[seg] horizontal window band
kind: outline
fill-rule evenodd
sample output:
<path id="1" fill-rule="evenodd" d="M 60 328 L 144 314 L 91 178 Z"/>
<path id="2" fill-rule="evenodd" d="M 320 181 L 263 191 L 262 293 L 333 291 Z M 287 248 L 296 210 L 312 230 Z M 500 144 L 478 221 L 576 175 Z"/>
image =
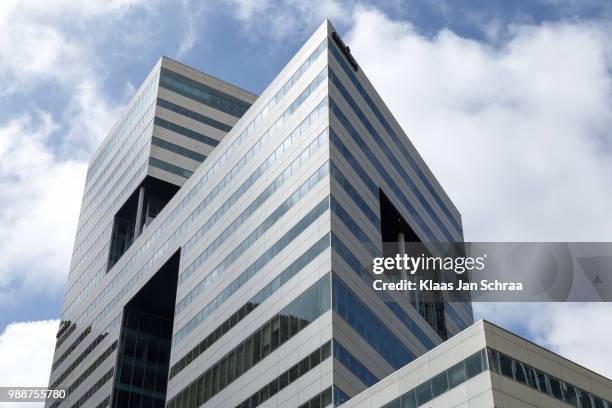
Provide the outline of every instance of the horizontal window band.
<path id="1" fill-rule="evenodd" d="M 288 267 L 233 314 L 228 318 L 176 363 L 171 367 L 169 376 L 170 380 L 175 376 L 242 320 L 293 277 L 315 259 L 326 249 L 330 247 L 330 236 L 327 234 L 306 251 Z M 232 295 L 261 269 L 256 267 L 249 267 L 202 310 L 196 315 L 194 328 L 203 322 L 210 314 L 216 310 Z"/>
<path id="2" fill-rule="evenodd" d="M 152 157 L 148 159 L 150 165 L 157 168 L 174 174 L 185 178 L 189 178 L 194 172 L 187 170 L 180 167 L 166 162 Z"/>
<path id="3" fill-rule="evenodd" d="M 251 105 L 248 102 L 227 94 L 187 77 L 162 67 L 160 77 L 159 86 L 188 97 L 238 118 L 242 116 L 248 109 Z"/>
<path id="4" fill-rule="evenodd" d="M 231 351 L 219 359 L 216 363 L 176 394 L 167 404 L 166 408 L 184 408 L 196 406 L 201 406 L 279 348 L 307 327 L 330 309 L 331 299 L 330 274 L 328 273 L 321 278 L 298 296 L 273 317 L 257 329 Z"/>
<path id="5" fill-rule="evenodd" d="M 161 98 L 157 98 L 157 105 L 174 112 L 187 117 L 216 128 L 225 132 L 229 132 L 231 130 L 232 126 L 226 124 L 181 106 Z"/>
<path id="6" fill-rule="evenodd" d="M 154 120 L 154 124 L 158 126 L 180 134 L 187 137 L 209 145 L 215 147 L 219 144 L 219 140 L 210 137 L 182 126 L 176 124 L 161 118 L 155 116 Z"/>
<path id="7" fill-rule="evenodd" d="M 165 150 L 167 150 L 180 155 L 199 162 L 203 162 L 207 156 L 204 155 L 178 145 L 159 138 L 153 135 L 152 140 L 152 144 Z"/>

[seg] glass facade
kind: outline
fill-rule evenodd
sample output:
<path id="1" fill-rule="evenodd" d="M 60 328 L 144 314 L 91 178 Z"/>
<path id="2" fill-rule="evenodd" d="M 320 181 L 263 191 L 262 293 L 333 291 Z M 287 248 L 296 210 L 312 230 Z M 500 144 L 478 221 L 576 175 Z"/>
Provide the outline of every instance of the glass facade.
<path id="1" fill-rule="evenodd" d="M 453 216 L 428 178 L 421 169 L 419 165 L 408 151 L 396 133 L 389 124 L 377 105 L 370 96 L 343 58 L 335 45 L 330 46 L 331 54 L 341 67 L 343 71 L 348 77 L 352 84 L 390 136 L 394 142 L 395 146 L 402 154 L 402 158 L 408 162 L 413 170 L 444 213 L 455 229 L 455 231 L 459 236 L 459 241 L 463 240 L 463 233 L 460 221 Z M 373 126 L 370 124 L 366 126 L 375 140 L 381 145 L 381 140 L 373 129 Z M 362 112 L 357 108 L 356 112 L 364 124 L 369 124 Z M 348 96 L 351 106 L 356 106 L 356 104 L 350 102 L 352 99 L 346 90 L 340 90 L 343 96 Z M 330 79 L 336 84 L 344 88 L 339 81 L 335 81 L 332 77 L 334 75 L 330 70 Z M 389 149 L 381 146 L 385 152 L 389 157 L 393 157 L 390 153 Z M 409 178 L 404 172 L 403 179 L 407 181 Z M 402 171 L 403 167 L 397 165 L 398 171 Z M 455 242 L 452 238 L 449 242 Z"/>
<path id="2" fill-rule="evenodd" d="M 178 302 L 177 313 L 179 313 L 198 296 L 200 295 L 226 270 L 250 247 L 267 231 L 280 221 L 289 210 L 299 203 L 301 198 L 314 188 L 327 174 L 329 165 L 325 164 L 315 171 L 313 175 L 298 187 L 292 195 L 272 212 L 270 216 L 266 217 L 247 237 L 237 243 L 236 248 L 219 264 L 209 273 L 182 299 Z M 195 268 L 200 266 L 210 255 L 215 250 L 228 238 L 224 235 L 228 235 L 226 231 L 232 232 L 236 229 L 236 225 L 231 225 L 187 268 Z M 311 224 L 317 218 L 310 217 L 298 225 L 300 227 L 286 233 L 287 238 L 279 240 L 276 250 L 273 250 L 268 257 L 276 254 L 284 247 L 291 243 L 292 237 L 296 236 Z M 247 217 L 238 217 L 240 223 L 252 213 L 251 209 L 247 209 Z"/>
<path id="3" fill-rule="evenodd" d="M 88 308 L 79 317 L 80 321 L 86 319 L 91 309 L 100 302 L 107 293 L 112 290 L 114 285 L 157 239 L 165 229 L 173 223 L 175 219 L 201 188 L 203 184 L 214 177 L 221 167 L 228 159 L 257 128 L 273 106 L 277 105 L 292 88 L 296 82 L 308 69 L 326 48 L 327 43 L 325 40 L 310 56 L 306 61 L 260 111 L 236 139 L 204 174 L 200 176 L 198 181 L 165 219 L 164 223 L 160 226 L 149 240 L 143 243 L 124 268 L 117 272 L 114 278 L 94 300 L 92 307 Z M 254 146 L 221 180 L 196 210 L 177 228 L 172 236 L 172 240 L 205 209 L 210 201 L 219 194 L 221 189 L 227 185 L 255 154 L 281 127 L 297 108 L 325 77 L 321 72 L 315 80 L 290 105 L 269 129 L 265 131 Z M 104 272 L 100 272 L 96 277 L 62 313 L 62 319 L 67 320 L 73 311 L 82 301 L 97 285 L 102 279 Z M 323 113 L 327 107 L 326 98 L 305 120 L 312 120 Z M 169 240 L 162 244 L 160 251 L 151 258 L 151 262 L 161 255 L 171 240 Z M 123 192 L 133 191 L 134 186 L 130 183 Z M 105 314 L 99 314 L 93 322 L 103 319 Z M 106 257 L 102 252 L 96 258 Z M 145 271 L 141 270 L 135 275 L 138 276 Z M 142 167 L 138 174 L 146 168 Z M 179 285 L 184 280 L 179 279 Z M 150 268 L 148 263 L 146 269 Z M 302 130 L 302 125 L 298 128 Z"/>
<path id="4" fill-rule="evenodd" d="M 249 336 L 244 341 L 223 357 L 213 366 L 184 388 L 168 402 L 168 408 L 185 408 L 202 405 L 273 352 L 296 335 L 324 313 L 329 310 L 331 301 L 330 274 L 327 274 L 295 299 L 270 320 Z"/>
<path id="5" fill-rule="evenodd" d="M 160 77 L 159 86 L 195 100 L 199 102 L 236 117 L 241 117 L 251 105 L 242 100 L 224 93 L 214 88 L 205 85 L 192 79 L 172 71 L 168 69 L 162 68 Z"/>
<path id="6" fill-rule="evenodd" d="M 178 133 L 182 135 L 200 142 L 204 143 L 213 147 L 219 145 L 219 140 L 202 134 L 200 133 L 166 120 L 159 117 L 155 117 L 154 122 L 155 125 L 168 130 Z"/>
<path id="7" fill-rule="evenodd" d="M 421 343 L 428 348 L 433 348 L 434 344 L 430 338 L 425 333 L 403 309 L 391 296 L 390 294 L 384 291 L 376 291 L 377 296 L 379 296 L 384 303 L 400 320 Z M 361 263 L 353 253 L 342 242 L 336 235 L 332 233 L 332 247 L 348 265 L 354 273 L 356 273 L 370 288 L 374 279 L 371 273 L 365 269 Z"/>
<path id="8" fill-rule="evenodd" d="M 154 136 L 153 136 L 151 140 L 152 145 L 159 147 L 166 150 L 183 156 L 188 158 L 199 162 L 203 162 L 207 157 L 204 155 L 178 145 L 159 138 Z"/>
<path id="9" fill-rule="evenodd" d="M 330 242 L 328 233 L 314 245 L 304 252 L 301 256 L 260 291 L 200 342 L 173 366 L 170 371 L 170 378 L 172 378 L 182 370 L 191 362 L 211 346 L 232 328 L 241 321 L 294 276 L 299 272 L 322 252 L 329 247 Z M 187 323 L 187 327 L 198 327 L 214 311 L 218 309 L 227 299 L 247 282 L 261 268 L 248 268 L 210 303 L 195 316 L 193 325 Z M 179 331 L 176 336 L 183 334 Z"/>
<path id="10" fill-rule="evenodd" d="M 203 115 L 194 111 L 161 98 L 158 97 L 157 101 L 157 105 L 164 108 L 177 113 L 181 115 L 216 128 L 225 132 L 229 132 L 232 127 L 224 123 Z"/>
<path id="11" fill-rule="evenodd" d="M 322 362 L 329 358 L 331 354 L 330 342 L 329 341 L 280 375 L 240 404 L 234 408 L 254 408 L 262 404 L 289 385 L 293 383 L 316 367 Z M 331 404 L 331 391 L 323 393 L 322 398 L 316 397 L 318 401 L 309 401 L 299 407 L 325 407 Z"/>
<path id="12" fill-rule="evenodd" d="M 577 408 L 612 408 L 612 402 L 607 401 L 600 397 L 533 367 L 527 364 L 488 347 L 487 352 L 490 370 L 505 377 L 513 380 L 565 403 Z"/>
<path id="13" fill-rule="evenodd" d="M 149 158 L 149 165 L 171 173 L 179 176 L 185 178 L 189 178 L 194 172 L 187 170 L 180 167 L 164 161 L 153 157 Z"/>
<path id="14" fill-rule="evenodd" d="M 411 361 L 415 356 L 393 333 L 346 285 L 338 276 L 334 274 L 332 282 L 333 292 L 333 310 L 345 321 L 377 352 L 395 369 L 398 369 Z"/>
<path id="15" fill-rule="evenodd" d="M 333 357 L 337 360 L 344 366 L 364 384 L 369 387 L 380 380 L 374 375 L 346 349 L 336 340 L 333 341 Z"/>
<path id="16" fill-rule="evenodd" d="M 115 380 L 115 394 L 113 398 L 113 405 L 117 407 L 141 407 L 162 408 L 165 404 L 166 389 L 171 345 L 169 339 L 172 333 L 172 320 L 134 310 L 127 309 L 124 313 L 124 319 L 117 362 L 118 370 Z"/>

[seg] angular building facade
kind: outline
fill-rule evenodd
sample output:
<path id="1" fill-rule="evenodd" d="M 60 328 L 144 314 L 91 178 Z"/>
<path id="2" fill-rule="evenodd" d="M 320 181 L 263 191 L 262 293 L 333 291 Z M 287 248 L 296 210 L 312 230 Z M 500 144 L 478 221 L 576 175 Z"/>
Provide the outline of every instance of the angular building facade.
<path id="1" fill-rule="evenodd" d="M 123 118 L 116 124 L 90 162 L 49 386 L 68 390 L 67 399 L 47 402 L 48 407 L 321 407 L 343 403 L 474 323 L 470 303 L 420 297 L 412 298 L 372 290 L 369 262 L 387 250 L 382 242 L 462 242 L 461 216 L 435 179 L 329 22 L 322 24 L 259 97 L 166 58 L 161 59 L 137 93 Z"/>
<path id="2" fill-rule="evenodd" d="M 569 407 L 592 408 L 612 408 L 612 381 L 486 321 L 480 321 L 425 354 L 348 401 L 342 408 L 415 408 L 419 406 L 438 408 L 463 407 L 468 408 L 558 408 Z"/>

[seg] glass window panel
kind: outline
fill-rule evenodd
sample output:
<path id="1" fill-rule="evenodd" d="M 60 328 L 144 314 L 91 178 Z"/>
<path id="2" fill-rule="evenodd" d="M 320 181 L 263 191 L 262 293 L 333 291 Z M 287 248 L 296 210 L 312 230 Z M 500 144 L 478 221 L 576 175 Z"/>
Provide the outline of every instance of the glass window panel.
<path id="1" fill-rule="evenodd" d="M 444 393 L 448 390 L 448 384 L 447 373 L 443 372 L 432 379 L 432 397 L 434 398 Z"/>
<path id="2" fill-rule="evenodd" d="M 276 394 L 278 392 L 279 388 L 278 389 L 279 385 L 278 379 L 276 379 L 269 383 L 268 387 L 269 391 L 269 395 L 272 396 Z"/>
<path id="3" fill-rule="evenodd" d="M 416 399 L 415 392 L 416 391 L 412 390 L 411 391 L 401 396 L 400 400 L 401 404 L 400 403 L 400 408 L 416 408 Z"/>
<path id="4" fill-rule="evenodd" d="M 286 387 L 289 383 L 289 374 L 287 370 L 286 372 L 285 372 L 279 376 L 279 390 L 281 390 Z"/>
<path id="5" fill-rule="evenodd" d="M 575 407 L 579 406 L 578 405 L 578 401 L 577 398 L 576 389 L 572 386 L 565 383 L 562 383 L 563 394 L 567 403 Z"/>
<path id="6" fill-rule="evenodd" d="M 258 363 L 260 361 L 261 357 L 261 334 L 259 330 L 258 332 L 253 335 L 253 357 L 252 364 L 254 365 Z"/>
<path id="7" fill-rule="evenodd" d="M 483 367 L 482 356 L 480 352 L 478 352 L 465 360 L 466 373 L 468 379 L 473 377 L 483 371 Z"/>
<path id="8" fill-rule="evenodd" d="M 291 383 L 295 381 L 298 377 L 298 366 L 297 364 L 290 368 L 289 373 L 289 383 Z"/>
<path id="9" fill-rule="evenodd" d="M 307 357 L 299 362 L 299 375 L 300 377 L 304 375 L 310 369 L 309 358 Z"/>
<path id="10" fill-rule="evenodd" d="M 319 364 L 321 360 L 320 351 L 321 350 L 316 350 L 315 352 L 311 353 L 310 358 L 310 367 L 313 367 Z"/>
<path id="11" fill-rule="evenodd" d="M 517 361 L 513 361 L 514 365 L 514 372 L 516 381 L 517 381 L 523 384 L 527 384 L 527 378 L 524 369 L 523 365 L 519 362 Z"/>
<path id="12" fill-rule="evenodd" d="M 263 328 L 261 338 L 261 357 L 262 359 L 268 355 L 270 353 L 271 349 L 271 324 L 269 323 Z"/>
<path id="13" fill-rule="evenodd" d="M 548 383 L 549 383 L 552 394 L 552 396 L 560 400 L 563 400 L 563 395 L 561 389 L 561 383 L 556 378 L 552 377 L 548 377 Z"/>
<path id="14" fill-rule="evenodd" d="M 421 405 L 426 403 L 432 399 L 431 388 L 431 384 L 429 381 L 421 385 L 416 388 L 416 393 L 417 405 Z"/>
<path id="15" fill-rule="evenodd" d="M 332 397 L 331 388 L 329 388 L 323 392 L 321 397 L 322 407 L 326 407 L 332 403 Z"/>
<path id="16" fill-rule="evenodd" d="M 276 316 L 272 322 L 272 349 L 276 349 L 279 346 L 280 342 L 280 316 Z"/>
<path id="17" fill-rule="evenodd" d="M 593 398 L 594 400 L 594 404 L 595 408 L 605 408 L 603 400 L 602 400 L 599 398 L 594 396 Z"/>
<path id="18" fill-rule="evenodd" d="M 500 373 L 511 378 L 513 377 L 512 366 L 512 360 L 508 357 L 502 354 L 499 355 L 500 359 L 499 358 L 500 366 Z"/>
<path id="19" fill-rule="evenodd" d="M 526 366 L 525 365 L 525 369 L 527 373 L 527 381 L 529 386 L 535 389 L 537 389 L 537 382 L 536 378 L 535 371 L 533 368 Z"/>
<path id="20" fill-rule="evenodd" d="M 448 371 L 448 379 L 449 389 L 454 387 L 464 382 L 466 379 L 464 363 L 462 362 L 452 367 Z"/>
<path id="21" fill-rule="evenodd" d="M 580 397 L 580 402 L 581 408 L 593 408 L 591 400 L 589 394 L 582 390 L 579 391 Z"/>
<path id="22" fill-rule="evenodd" d="M 400 408 L 400 399 L 396 399 L 386 404 L 383 408 Z"/>
<path id="23" fill-rule="evenodd" d="M 546 378 L 545 374 L 537 370 L 535 370 L 535 374 L 537 383 L 537 388 L 542 392 L 549 394 L 548 389 L 546 383 Z"/>

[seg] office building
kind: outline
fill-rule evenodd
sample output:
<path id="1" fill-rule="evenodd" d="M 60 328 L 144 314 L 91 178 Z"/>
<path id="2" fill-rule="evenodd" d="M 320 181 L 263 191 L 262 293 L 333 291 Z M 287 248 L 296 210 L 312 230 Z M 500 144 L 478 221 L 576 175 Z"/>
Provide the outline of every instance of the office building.
<path id="1" fill-rule="evenodd" d="M 330 24 L 325 21 L 259 96 L 255 95 L 166 58 L 160 60 L 90 161 L 49 386 L 67 388 L 68 399 L 47 402 L 47 407 L 320 407 L 345 402 L 474 323 L 469 301 L 455 302 L 423 293 L 413 298 L 371 290 L 371 258 L 385 252 L 382 242 L 461 242 L 463 238 L 460 215 Z"/>

